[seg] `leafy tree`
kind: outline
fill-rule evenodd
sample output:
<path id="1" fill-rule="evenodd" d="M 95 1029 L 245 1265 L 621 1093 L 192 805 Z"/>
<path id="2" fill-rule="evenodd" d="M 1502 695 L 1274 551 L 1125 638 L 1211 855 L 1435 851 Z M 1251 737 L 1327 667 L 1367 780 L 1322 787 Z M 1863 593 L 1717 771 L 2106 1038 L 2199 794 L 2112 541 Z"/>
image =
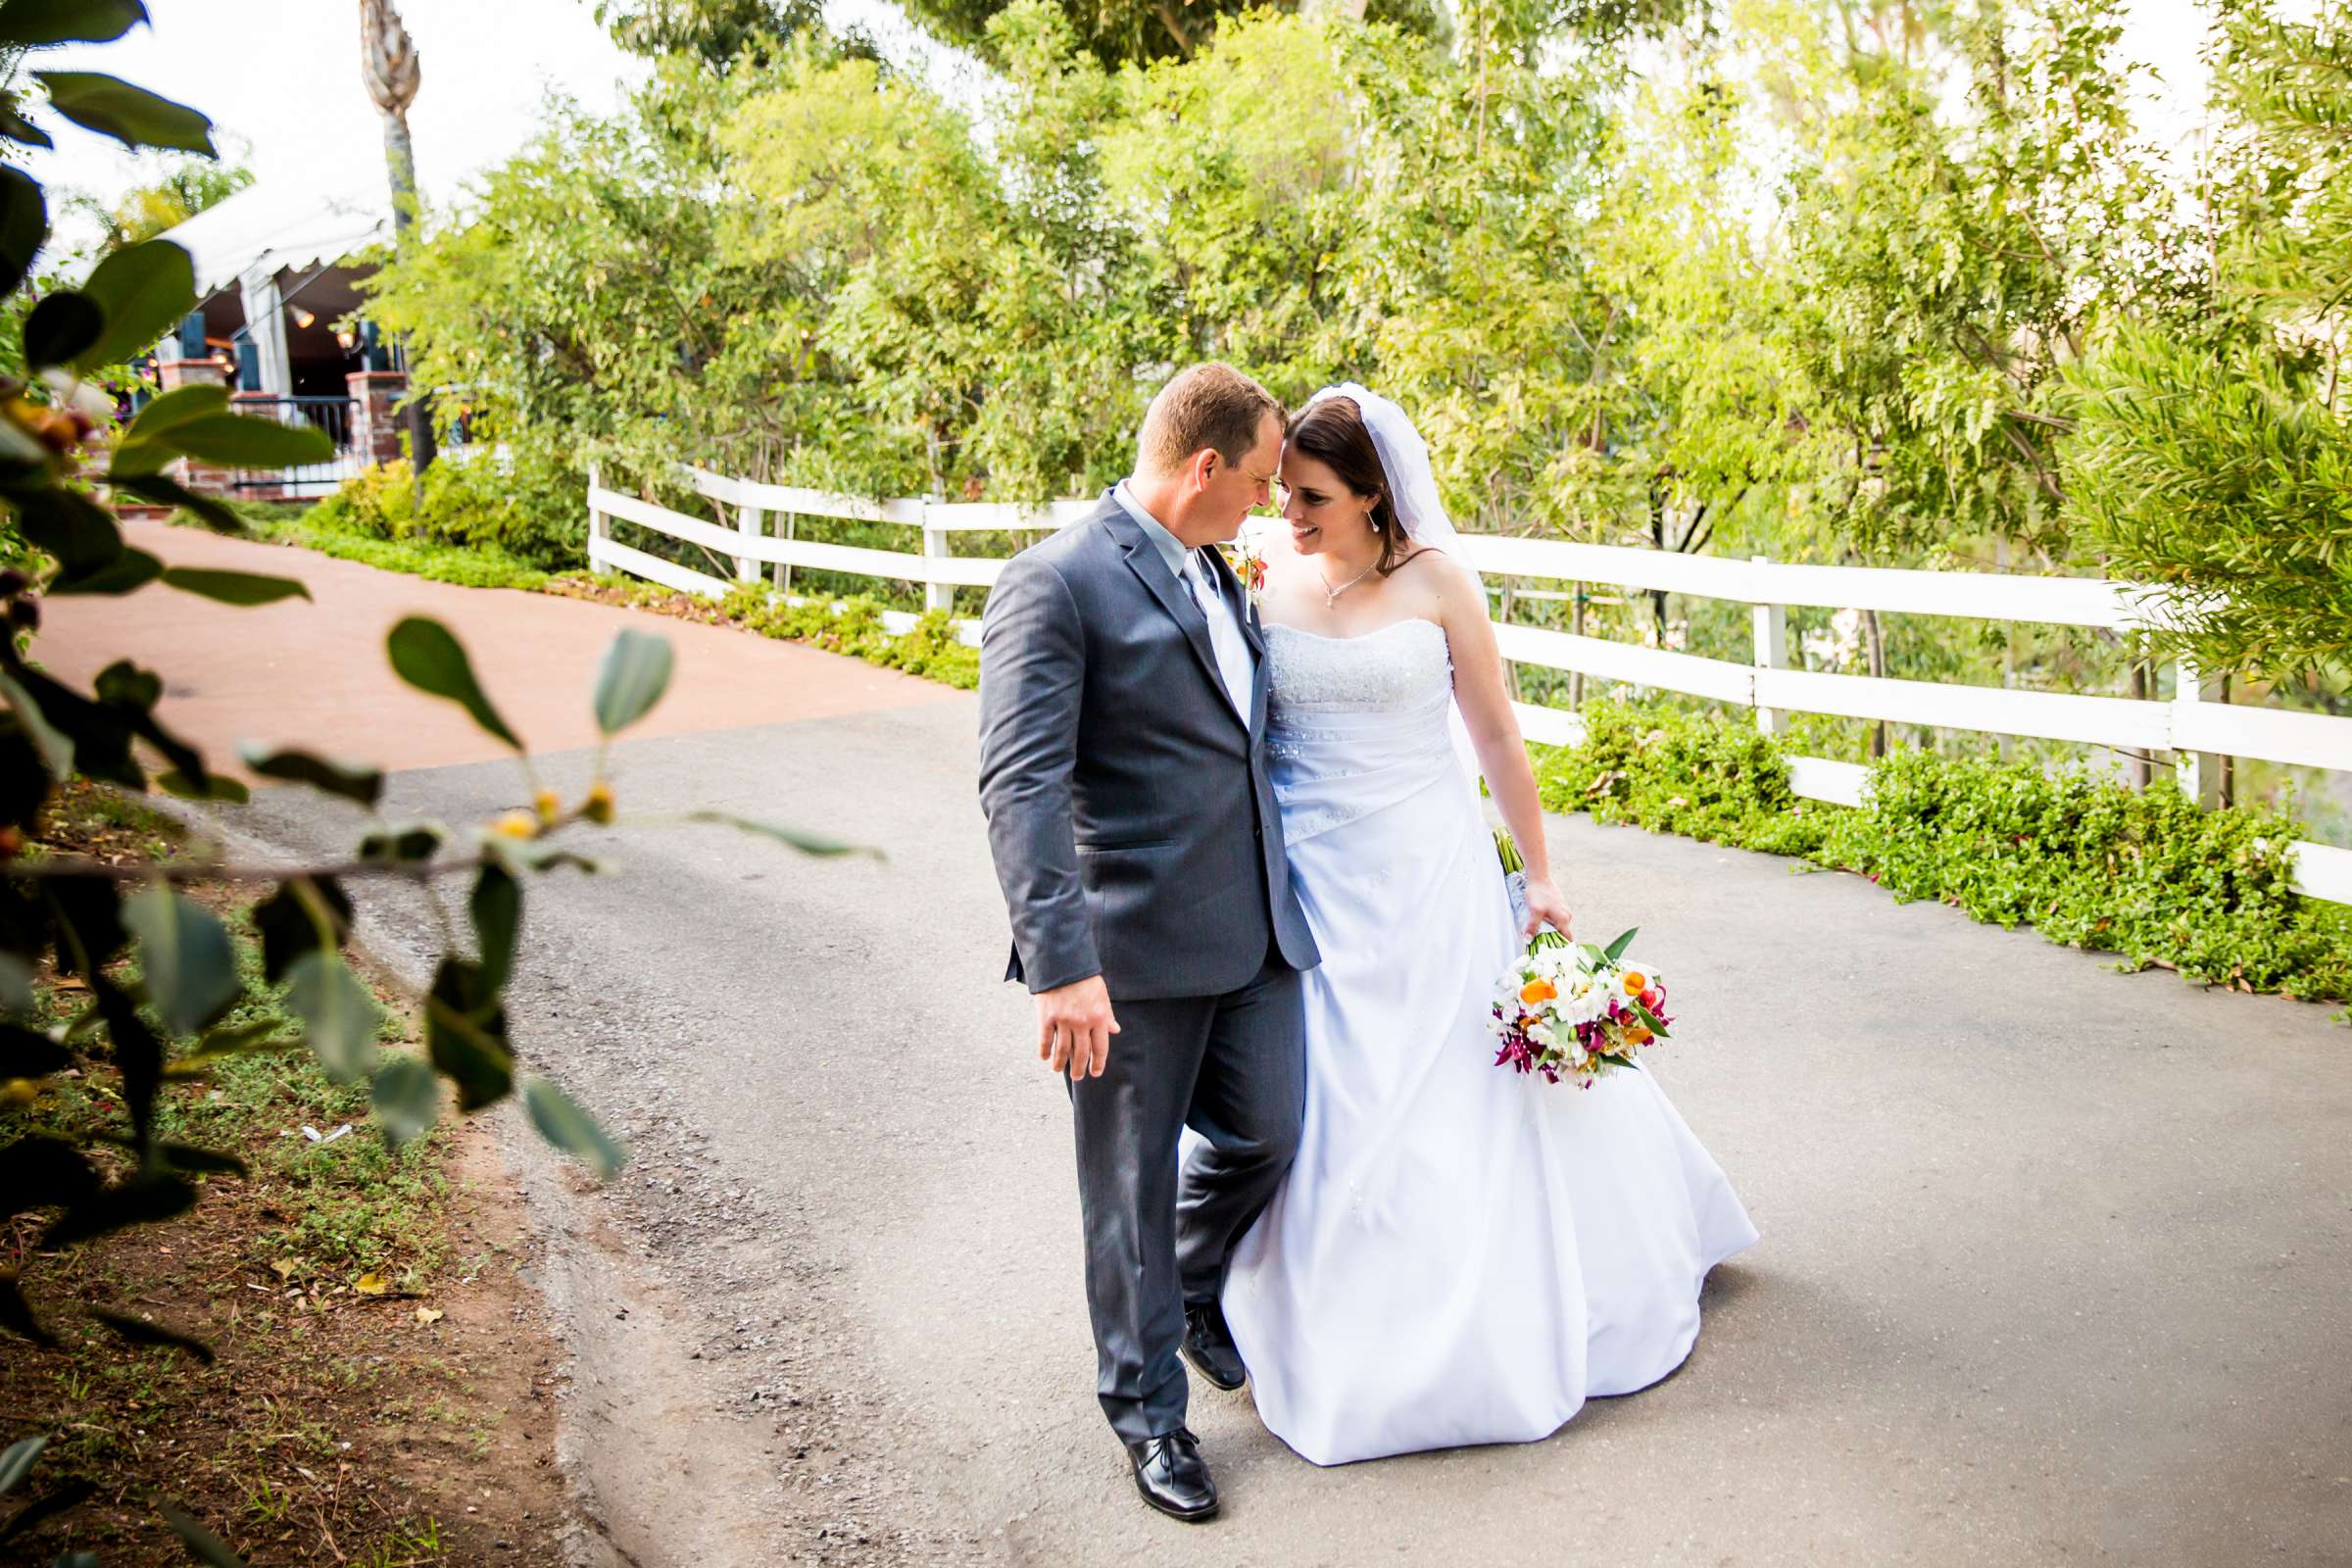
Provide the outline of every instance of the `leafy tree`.
<path id="1" fill-rule="evenodd" d="M 2352 667 L 2352 427 L 2341 370 L 2352 314 L 2352 7 L 2330 0 L 2310 21 L 2291 21 L 2258 0 L 2231 0 L 2213 58 L 2216 110 L 2226 130 L 2206 188 L 2212 275 L 2190 307 L 2117 330 L 2079 374 L 2078 427 L 2067 452 L 2076 519 L 2117 573 L 2162 584 L 2175 595 L 2153 637 L 2158 646 L 2189 655 L 2207 670 L 2283 678 Z"/>
<path id="2" fill-rule="evenodd" d="M 102 231 L 101 252 L 112 252 L 158 235 L 254 183 L 254 173 L 240 164 L 224 164 L 195 156 L 150 157 L 146 179 L 110 201 L 84 191 L 69 194 L 64 205 L 95 221 Z"/>
<path id="3" fill-rule="evenodd" d="M 822 7 L 818 0 L 595 0 L 594 16 L 625 50 L 654 57 L 686 54 L 713 69 L 724 70 L 743 57 L 761 62 L 782 42 L 822 30 Z"/>

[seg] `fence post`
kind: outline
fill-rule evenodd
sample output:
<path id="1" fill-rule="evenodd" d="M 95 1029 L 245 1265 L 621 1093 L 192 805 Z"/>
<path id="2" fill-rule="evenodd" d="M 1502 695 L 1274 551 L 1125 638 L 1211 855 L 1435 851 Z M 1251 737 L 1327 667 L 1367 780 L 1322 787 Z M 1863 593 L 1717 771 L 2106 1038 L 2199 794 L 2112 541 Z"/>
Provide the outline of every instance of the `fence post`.
<path id="1" fill-rule="evenodd" d="M 947 530 L 931 526 L 929 520 L 934 507 L 940 504 L 936 497 L 923 502 L 922 555 L 928 559 L 944 559 L 950 556 Z M 952 583 L 926 582 L 925 587 L 925 611 L 953 611 L 955 587 Z"/>
<path id="2" fill-rule="evenodd" d="M 2208 810 L 2230 804 L 2232 794 L 2230 757 L 2176 749 L 2177 775 L 2182 791 Z M 2228 678 L 2210 679 L 2203 676 L 2190 659 L 2183 657 L 2176 663 L 2175 714 L 2193 704 L 2207 701 L 2228 702 Z"/>
<path id="3" fill-rule="evenodd" d="M 779 594 L 790 595 L 792 583 L 792 567 L 788 563 L 778 562 L 773 564 L 770 576 L 774 588 Z M 787 513 L 782 514 L 783 527 L 782 536 L 788 542 L 796 537 L 797 514 Z"/>
<path id="4" fill-rule="evenodd" d="M 761 510 L 739 503 L 737 511 L 737 529 L 746 538 L 759 538 L 764 531 L 765 514 Z M 760 563 L 753 557 L 747 555 L 736 557 L 736 577 L 740 583 L 755 583 L 760 577 Z"/>
<path id="5" fill-rule="evenodd" d="M 603 566 L 599 545 L 610 538 L 610 526 L 608 518 L 595 503 L 594 494 L 601 487 L 600 470 L 597 465 L 591 464 L 588 470 L 589 499 L 588 515 L 588 562 L 592 573 Z"/>
<path id="6" fill-rule="evenodd" d="M 1753 663 L 1758 670 L 1788 668 L 1787 613 L 1785 605 L 1751 603 L 1751 622 L 1753 638 Z M 1780 710 L 1760 705 L 1760 694 L 1756 694 L 1755 719 L 1758 730 L 1765 735 L 1777 735 L 1785 729 L 1785 716 Z M 1752 564 L 1766 564 L 1770 559 L 1762 554 L 1750 557 Z"/>

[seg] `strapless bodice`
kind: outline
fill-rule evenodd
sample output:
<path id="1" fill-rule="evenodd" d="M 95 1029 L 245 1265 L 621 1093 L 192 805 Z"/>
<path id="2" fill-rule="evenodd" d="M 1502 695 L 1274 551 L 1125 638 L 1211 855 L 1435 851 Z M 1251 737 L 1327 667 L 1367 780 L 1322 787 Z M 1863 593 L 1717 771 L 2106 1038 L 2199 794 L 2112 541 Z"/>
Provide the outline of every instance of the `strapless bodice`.
<path id="1" fill-rule="evenodd" d="M 1266 628 L 1269 691 L 1267 745 L 1275 793 L 1283 808 L 1286 834 L 1298 839 L 1332 830 L 1458 771 L 1447 729 L 1453 682 L 1448 644 L 1442 626 L 1415 617 L 1356 637 L 1331 638 L 1278 624 Z"/>
<path id="2" fill-rule="evenodd" d="M 1347 713 L 1415 714 L 1434 703 L 1441 712 L 1451 692 L 1451 662 L 1444 627 L 1426 619 L 1408 618 L 1361 635 L 1343 638 L 1327 637 L 1283 624 L 1265 627 L 1269 670 L 1269 716 L 1275 726 L 1311 722 L 1314 716 Z"/>

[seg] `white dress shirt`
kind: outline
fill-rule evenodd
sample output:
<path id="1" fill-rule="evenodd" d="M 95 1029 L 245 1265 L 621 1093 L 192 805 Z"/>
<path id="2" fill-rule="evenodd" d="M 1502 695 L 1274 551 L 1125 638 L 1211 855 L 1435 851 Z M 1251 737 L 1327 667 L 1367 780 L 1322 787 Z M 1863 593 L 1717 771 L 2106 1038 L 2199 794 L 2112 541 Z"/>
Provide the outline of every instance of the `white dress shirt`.
<path id="1" fill-rule="evenodd" d="M 1231 703 L 1247 726 L 1250 720 L 1255 674 L 1254 659 L 1240 624 L 1209 566 L 1200 560 L 1200 552 L 1187 548 L 1141 505 L 1123 479 L 1113 490 L 1113 498 L 1135 519 L 1200 611 L 1206 622 L 1221 680 Z"/>

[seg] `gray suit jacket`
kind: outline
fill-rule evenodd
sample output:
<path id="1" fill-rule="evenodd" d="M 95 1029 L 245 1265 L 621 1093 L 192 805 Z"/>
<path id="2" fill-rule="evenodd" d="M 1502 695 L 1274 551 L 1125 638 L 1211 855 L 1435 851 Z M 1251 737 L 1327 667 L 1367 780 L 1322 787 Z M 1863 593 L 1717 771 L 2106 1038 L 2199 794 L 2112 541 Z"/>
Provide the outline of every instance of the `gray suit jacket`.
<path id="1" fill-rule="evenodd" d="M 982 627 L 980 797 L 1014 939 L 1007 976 L 1039 992 L 1102 973 L 1114 1000 L 1222 995 L 1250 983 L 1273 955 L 1295 969 L 1320 961 L 1291 883 L 1263 754 L 1267 681 L 1264 646 L 1234 576 L 1219 559 L 1212 569 L 1256 656 L 1257 677 L 1248 725 L 1226 697 L 1203 614 L 1134 520 L 1107 496 L 1092 515 L 1013 558 L 991 592 Z"/>

